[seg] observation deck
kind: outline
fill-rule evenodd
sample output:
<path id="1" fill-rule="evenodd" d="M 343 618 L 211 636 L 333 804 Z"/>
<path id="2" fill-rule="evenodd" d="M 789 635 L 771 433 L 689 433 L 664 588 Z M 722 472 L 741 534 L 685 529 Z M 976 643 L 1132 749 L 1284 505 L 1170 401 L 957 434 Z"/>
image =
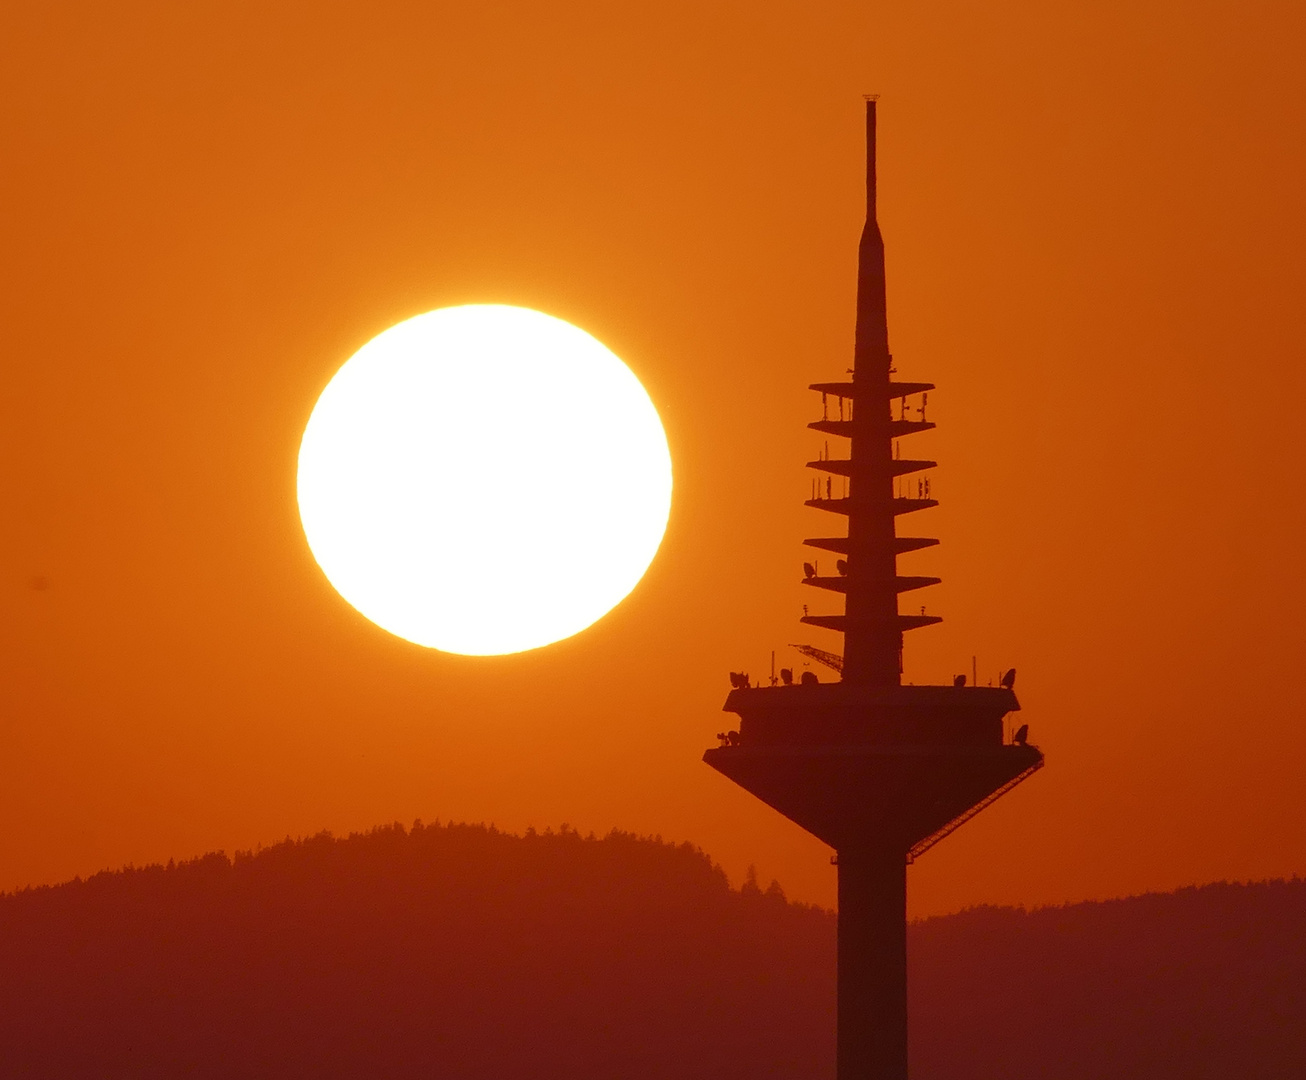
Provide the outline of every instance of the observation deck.
<path id="1" fill-rule="evenodd" d="M 838 851 L 872 838 L 912 861 L 984 806 L 1042 766 L 1042 753 L 1035 747 L 1006 739 L 1004 719 L 1021 708 L 1013 690 L 1000 687 L 930 686 L 863 687 L 841 682 L 811 682 L 782 686 L 737 688 L 729 694 L 723 709 L 740 717 L 738 727 L 722 746 L 706 751 L 704 761 Z"/>

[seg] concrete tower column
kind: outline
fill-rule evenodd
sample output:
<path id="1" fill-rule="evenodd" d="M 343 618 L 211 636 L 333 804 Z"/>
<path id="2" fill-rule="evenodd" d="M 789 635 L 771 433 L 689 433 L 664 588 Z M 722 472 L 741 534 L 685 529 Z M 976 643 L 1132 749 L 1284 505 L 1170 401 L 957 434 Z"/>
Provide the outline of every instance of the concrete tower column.
<path id="1" fill-rule="evenodd" d="M 837 1080 L 908 1080 L 907 1024 L 906 855 L 897 845 L 842 847 L 838 853 L 837 1037 Z"/>

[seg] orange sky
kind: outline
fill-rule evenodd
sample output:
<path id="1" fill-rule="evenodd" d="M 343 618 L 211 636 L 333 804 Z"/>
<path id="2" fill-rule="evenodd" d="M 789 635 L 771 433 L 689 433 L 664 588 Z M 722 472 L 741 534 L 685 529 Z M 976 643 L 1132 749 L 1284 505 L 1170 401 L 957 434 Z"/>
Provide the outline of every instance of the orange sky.
<path id="1" fill-rule="evenodd" d="M 728 669 L 766 670 L 771 649 L 814 637 L 800 629 L 802 537 L 829 525 L 803 506 L 820 402 L 803 388 L 850 365 L 861 182 L 862 91 L 878 91 L 891 342 L 902 376 L 936 381 L 929 408 L 940 427 L 911 448 L 942 463 L 932 483 L 943 504 L 918 522 L 943 545 L 911 557 L 908 572 L 943 575 L 927 602 L 946 622 L 908 636 L 907 678 L 941 682 L 978 660 L 981 680 L 1009 665 L 1048 769 L 923 858 L 909 876 L 917 915 L 982 901 L 1038 903 L 1306 871 L 1306 737 L 1301 694 L 1306 237 L 1306 8 L 1284 2 L 811 4 L 369 3 L 10 5 L 0 35 L 0 348 L 0 605 L 0 887 L 52 881 L 102 868 L 414 817 L 633 829 L 701 843 L 738 879 L 749 862 L 801 899 L 834 902 L 828 851 L 697 760 L 722 725 Z M 531 305 L 584 326 L 632 364 L 662 411 L 676 464 L 677 495 L 663 552 L 629 601 L 578 639 L 518 658 L 468 659 L 427 652 L 375 629 L 334 594 L 307 552 L 293 501 L 297 441 L 319 391 L 346 356 L 392 322 L 441 305 L 482 301 Z"/>

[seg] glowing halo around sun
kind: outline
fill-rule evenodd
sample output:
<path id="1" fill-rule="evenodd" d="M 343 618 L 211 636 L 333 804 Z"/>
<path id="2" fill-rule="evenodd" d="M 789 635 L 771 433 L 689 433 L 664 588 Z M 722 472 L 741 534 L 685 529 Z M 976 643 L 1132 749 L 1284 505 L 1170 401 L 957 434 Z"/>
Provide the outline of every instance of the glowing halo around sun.
<path id="1" fill-rule="evenodd" d="M 362 615 L 394 634 L 428 648 L 471 655 L 505 654 L 533 649 L 577 634 L 615 607 L 638 584 L 660 545 L 669 515 L 672 487 L 670 454 L 658 413 L 636 376 L 619 358 L 589 334 L 561 320 L 532 310 L 496 304 L 439 309 L 400 323 L 371 340 L 343 365 L 322 392 L 303 434 L 298 463 L 298 502 L 310 551 L 332 585 Z"/>

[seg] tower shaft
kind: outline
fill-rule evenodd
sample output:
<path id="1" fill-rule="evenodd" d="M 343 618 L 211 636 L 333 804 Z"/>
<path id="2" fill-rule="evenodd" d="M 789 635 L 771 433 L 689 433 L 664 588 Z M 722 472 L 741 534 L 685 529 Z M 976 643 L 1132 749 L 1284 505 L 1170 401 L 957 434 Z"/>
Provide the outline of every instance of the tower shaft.
<path id="1" fill-rule="evenodd" d="M 836 1059 L 838 1080 L 908 1080 L 908 1056 L 906 910 L 906 852 L 893 846 L 867 846 L 842 847 L 838 853 L 837 1033 Z"/>

